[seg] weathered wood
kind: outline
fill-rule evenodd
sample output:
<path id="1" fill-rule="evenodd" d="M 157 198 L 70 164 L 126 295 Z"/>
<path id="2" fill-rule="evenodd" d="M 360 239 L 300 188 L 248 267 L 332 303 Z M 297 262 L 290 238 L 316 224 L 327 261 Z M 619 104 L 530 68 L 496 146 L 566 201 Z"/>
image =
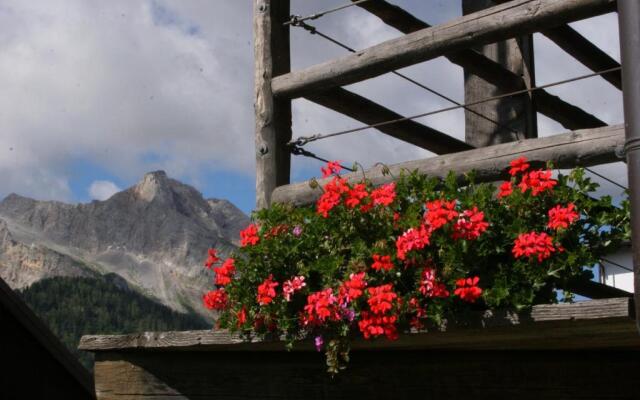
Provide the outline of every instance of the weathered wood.
<path id="1" fill-rule="evenodd" d="M 395 119 L 402 118 L 403 116 L 374 102 L 356 94 L 341 88 L 337 88 L 327 91 L 308 94 L 304 97 L 315 103 L 355 119 L 365 124 L 373 124 Z M 414 121 L 409 120 L 376 128 L 380 131 L 391 136 L 423 148 L 438 154 L 443 154 L 467 150 L 473 147 L 442 132 Z"/>
<path id="2" fill-rule="evenodd" d="M 465 110 L 465 141 L 475 147 L 482 147 L 521 139 L 537 137 L 537 119 L 532 92 L 518 96 L 514 96 L 470 106 L 470 109 L 497 122 L 497 124 L 479 116 L 471 111 Z M 505 69 L 521 77 L 522 81 L 527 88 L 535 87 L 534 65 L 533 38 L 530 34 L 480 46 L 477 46 L 474 50 L 502 66 Z M 510 91 L 490 83 L 466 69 L 464 73 L 465 91 L 465 103 L 469 104 L 492 96 L 504 94 Z M 470 14 L 495 5 L 491 0 L 462 0 L 463 15 Z"/>
<path id="3" fill-rule="evenodd" d="M 353 345 L 354 349 L 371 350 L 386 348 L 407 349 L 437 348 L 458 349 L 496 349 L 568 348 L 564 341 L 554 344 L 552 340 L 583 331 L 588 331 L 587 338 L 576 338 L 569 348 L 606 346 L 640 346 L 640 337 L 631 335 L 622 341 L 618 334 L 625 335 L 634 331 L 632 299 L 626 297 L 609 299 L 593 300 L 570 304 L 536 305 L 530 311 L 519 313 L 508 311 L 484 311 L 470 312 L 455 320 L 448 321 L 445 330 L 402 335 L 396 342 L 356 340 Z M 79 349 L 93 352 L 108 351 L 156 350 L 161 351 L 189 350 L 208 351 L 285 351 L 283 343 L 276 341 L 245 340 L 237 335 L 222 331 L 151 332 L 125 335 L 86 335 L 81 338 Z M 307 341 L 293 348 L 299 351 L 312 351 L 315 347 Z M 607 337 L 608 333 L 615 337 Z M 603 333 L 599 338 L 597 333 Z"/>
<path id="4" fill-rule="evenodd" d="M 601 299 L 619 297 L 630 297 L 634 294 L 624 290 L 597 282 L 589 281 L 587 282 L 581 281 L 579 282 L 573 282 L 562 288 L 579 295 L 594 299 Z"/>
<path id="5" fill-rule="evenodd" d="M 255 85 L 254 89 L 256 166 L 256 209 L 268 206 L 273 188 L 290 182 L 290 153 L 285 144 L 291 139 L 291 100 L 282 98 L 275 100 L 271 86 L 273 77 L 289 72 L 290 68 L 289 27 L 282 24 L 289 17 L 289 0 L 254 0 L 254 27 Z"/>
<path id="6" fill-rule="evenodd" d="M 574 29 L 567 25 L 564 25 L 549 29 L 540 31 L 563 50 L 594 72 L 620 67 L 620 64 L 606 53 L 592 43 Z M 621 71 L 614 71 L 600 76 L 620 90 L 622 89 L 621 75 Z M 506 3 L 511 0 L 491 0 L 497 4 Z"/>
<path id="7" fill-rule="evenodd" d="M 479 399 L 559 400 L 576 399 L 634 399 L 640 391 L 640 382 L 637 378 L 640 361 L 638 351 L 620 350 L 583 350 L 576 351 L 352 351 L 349 366 L 335 377 L 329 376 L 324 369 L 323 355 L 315 352 L 298 352 L 270 354 L 245 352 L 229 353 L 185 352 L 106 353 L 97 355 L 95 372 L 99 399 L 315 399 Z"/>
<path id="8" fill-rule="evenodd" d="M 524 35 L 543 29 L 607 12 L 615 5 L 615 0 L 569 0 L 560 2 L 555 0 L 515 0 L 507 4 L 500 5 L 459 18 L 445 24 L 421 30 L 377 45 L 350 55 L 274 78 L 272 82 L 272 89 L 275 95 L 287 97 L 298 97 L 315 90 L 324 90 L 353 83 L 397 69 L 425 61 L 472 46 L 490 43 L 511 37 Z"/>
<path id="9" fill-rule="evenodd" d="M 522 155 L 541 165 L 550 159 L 558 168 L 571 168 L 578 165 L 589 166 L 618 161 L 624 145 L 624 126 L 619 125 L 600 128 L 575 131 L 543 138 L 529 139 L 425 159 L 410 161 L 389 166 L 391 174 L 384 175 L 381 167 L 376 167 L 366 171 L 365 175 L 375 186 L 393 181 L 404 171 L 418 171 L 429 176 L 444 177 L 452 170 L 460 176 L 475 170 L 477 181 L 495 181 L 505 177 L 510 161 Z M 321 187 L 311 188 L 308 181 L 282 186 L 273 191 L 272 201 L 300 205 L 313 203 L 323 193 L 321 188 L 330 180 L 322 179 L 318 181 Z M 362 172 L 343 175 L 351 182 L 356 182 L 362 179 Z"/>
<path id="10" fill-rule="evenodd" d="M 453 63 L 463 67 L 466 72 L 477 76 L 506 92 L 520 90 L 526 87 L 524 80 L 520 76 L 505 68 L 498 63 L 471 49 L 466 49 L 443 55 Z M 561 124 L 567 129 L 574 130 L 607 126 L 604 122 L 583 110 L 564 101 L 558 97 L 550 94 L 544 90 L 538 90 L 532 93 L 533 103 L 537 106 L 537 111 Z M 406 35 L 432 26 L 399 7 L 382 0 L 377 0 L 370 2 L 359 3 L 358 6 L 377 16 L 384 22 L 402 32 Z"/>

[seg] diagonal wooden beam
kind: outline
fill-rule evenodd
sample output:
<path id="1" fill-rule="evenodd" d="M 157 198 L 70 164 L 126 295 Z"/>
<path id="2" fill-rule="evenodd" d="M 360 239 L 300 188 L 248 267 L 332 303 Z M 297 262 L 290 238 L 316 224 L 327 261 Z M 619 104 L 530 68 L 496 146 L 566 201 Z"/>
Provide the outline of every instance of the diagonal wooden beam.
<path id="1" fill-rule="evenodd" d="M 514 0 L 508 4 L 499 5 L 464 16 L 447 23 L 418 31 L 398 38 L 392 39 L 355 53 L 306 68 L 278 76 L 272 80 L 273 95 L 291 98 L 300 97 L 307 93 L 317 90 L 325 90 L 358 82 L 398 69 L 433 59 L 448 53 L 458 51 L 472 46 L 495 42 L 507 38 L 532 33 L 539 30 L 564 24 L 573 21 L 608 12 L 617 0 Z"/>
<path id="2" fill-rule="evenodd" d="M 341 88 L 336 88 L 326 91 L 313 93 L 305 95 L 306 99 L 320 105 L 353 118 L 367 125 L 403 118 L 403 116 L 355 93 Z M 383 126 L 377 127 L 379 131 L 404 141 L 426 149 L 437 154 L 444 154 L 472 149 L 473 146 L 437 130 L 414 121 L 409 120 Z"/>
<path id="3" fill-rule="evenodd" d="M 389 166 L 390 174 L 384 174 L 382 168 L 378 167 L 365 171 L 367 177 L 375 186 L 390 182 L 400 176 L 402 172 L 415 170 L 426 175 L 445 178 L 450 170 L 460 177 L 474 170 L 477 182 L 495 181 L 506 177 L 510 161 L 520 156 L 526 156 L 531 162 L 543 164 L 550 160 L 559 168 L 571 168 L 577 165 L 589 166 L 619 161 L 619 155 L 625 143 L 624 125 L 617 125 L 600 128 L 580 130 L 542 138 L 522 140 L 424 159 L 405 162 Z M 297 205 L 311 204 L 322 194 L 322 188 L 330 179 L 321 179 L 316 186 L 311 187 L 308 182 L 303 182 L 285 185 L 276 188 L 272 195 L 272 201 Z M 362 172 L 342 175 L 351 182 L 357 182 L 362 179 Z"/>
<path id="4" fill-rule="evenodd" d="M 525 87 L 522 78 L 494 61 L 470 49 L 467 49 L 443 55 L 448 59 L 471 73 L 504 90 L 509 91 L 519 90 Z M 533 93 L 533 98 L 538 111 L 544 115 L 560 123 L 567 129 L 575 130 L 605 126 L 607 124 L 589 113 L 564 101 L 558 97 L 550 94 L 542 89 Z M 385 23 L 406 34 L 410 34 L 424 29 L 431 28 L 431 25 L 419 19 L 400 7 L 383 0 L 377 0 L 358 4 L 362 8 L 380 18 Z"/>
<path id="5" fill-rule="evenodd" d="M 595 72 L 620 67 L 619 63 L 579 33 L 574 29 L 567 25 L 563 25 L 554 28 L 542 30 L 541 33 L 547 37 L 567 53 L 591 70 Z M 621 71 L 614 71 L 600 76 L 617 88 L 622 90 Z M 511 0 L 491 0 L 495 3 L 500 4 L 509 2 Z"/>

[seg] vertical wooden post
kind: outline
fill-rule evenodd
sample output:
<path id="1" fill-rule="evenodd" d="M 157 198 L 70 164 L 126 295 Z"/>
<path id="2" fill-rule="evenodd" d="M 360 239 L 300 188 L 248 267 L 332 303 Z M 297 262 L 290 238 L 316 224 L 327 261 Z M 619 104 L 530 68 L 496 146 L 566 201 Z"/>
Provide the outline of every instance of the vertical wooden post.
<path id="1" fill-rule="evenodd" d="M 491 102 L 476 105 L 469 108 L 499 123 L 500 125 L 494 123 L 474 113 L 465 110 L 465 138 L 466 142 L 476 147 L 482 147 L 527 138 L 537 138 L 537 121 L 535 109 L 531 95 L 520 95 Z M 504 67 L 523 77 L 525 87 L 535 86 L 534 71 L 533 44 L 532 35 L 520 37 L 475 48 L 474 50 L 499 63 Z M 493 85 L 465 70 L 465 103 L 476 101 L 495 95 L 506 93 Z M 496 5 L 491 0 L 462 0 L 463 14 L 468 14 Z"/>
<path id="2" fill-rule="evenodd" d="M 636 317 L 636 325 L 640 331 L 640 71 L 637 66 L 640 61 L 640 2 L 636 0 L 618 0 L 618 8 L 619 28 L 621 51 L 623 96 L 626 140 L 625 148 L 628 172 L 629 188 L 629 197 L 631 208 L 631 228 L 634 274 L 634 293 Z"/>
<path id="3" fill-rule="evenodd" d="M 289 18 L 290 8 L 290 0 L 254 0 L 254 19 L 255 97 L 254 101 L 255 113 L 256 181 L 256 209 L 269 206 L 272 191 L 277 187 L 289 183 L 291 156 L 285 144 L 291 139 L 291 99 L 275 99 L 272 92 L 271 83 L 273 77 L 290 72 L 290 54 L 289 27 L 282 24 Z"/>

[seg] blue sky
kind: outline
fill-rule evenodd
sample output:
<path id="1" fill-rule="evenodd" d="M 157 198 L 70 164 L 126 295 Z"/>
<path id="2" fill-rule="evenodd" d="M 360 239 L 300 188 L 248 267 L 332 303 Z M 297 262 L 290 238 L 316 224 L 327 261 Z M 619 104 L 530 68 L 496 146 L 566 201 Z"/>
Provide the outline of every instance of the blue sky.
<path id="1" fill-rule="evenodd" d="M 0 4 L 0 116 L 0 198 L 12 192 L 40 199 L 85 202 L 135 184 L 148 171 L 163 169 L 173 178 L 196 186 L 206 197 L 227 198 L 247 213 L 254 207 L 254 193 L 252 0 L 154 0 L 91 2 L 80 0 L 3 0 Z M 431 156 L 429 152 L 414 147 L 372 130 L 308 145 L 308 149 L 326 158 L 371 165 L 379 161 L 389 163 Z M 449 105 L 445 101 L 387 75 L 349 86 L 351 90 L 404 114 L 419 113 Z M 401 34 L 357 7 L 312 21 L 314 26 L 356 48 L 364 48 Z M 598 78 L 549 90 L 612 124 L 622 122 L 620 92 Z M 541 35 L 535 35 L 537 83 L 543 84 L 589 72 Z M 293 136 L 333 131 L 361 125 L 355 121 L 303 100 L 294 100 Z M 401 72 L 463 102 L 462 70 L 441 58 L 405 69 Z M 295 28 L 292 32 L 292 68 L 301 68 L 345 54 L 343 50 Z M 618 60 L 619 56 L 615 13 L 573 24 L 575 28 Z M 399 0 L 392 1 L 434 25 L 461 14 L 458 0 Z M 464 135 L 463 113 L 456 111 L 419 120 L 459 138 Z M 344 0 L 318 1 L 292 0 L 292 12 L 303 15 L 342 4 Z M 295 157 L 292 176 L 295 182 L 317 174 L 320 162 Z M 598 168 L 621 183 L 626 183 L 626 171 L 621 164 Z M 566 131 L 556 123 L 540 116 L 539 127 L 542 136 Z M 605 185 L 604 192 L 614 188 Z"/>

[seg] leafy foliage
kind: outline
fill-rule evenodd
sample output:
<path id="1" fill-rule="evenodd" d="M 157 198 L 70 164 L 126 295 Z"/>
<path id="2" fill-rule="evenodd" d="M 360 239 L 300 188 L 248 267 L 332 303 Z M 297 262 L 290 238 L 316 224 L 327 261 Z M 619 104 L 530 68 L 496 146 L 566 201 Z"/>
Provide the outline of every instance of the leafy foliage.
<path id="1" fill-rule="evenodd" d="M 375 188 L 366 179 L 358 183 L 349 183 L 339 175 L 339 164 L 333 163 L 323 170 L 326 176 L 332 175 L 315 207 L 296 207 L 278 203 L 254 214 L 254 223 L 242 233 L 242 246 L 224 268 L 223 284 L 205 295 L 205 303 L 211 308 L 221 310 L 218 326 L 245 333 L 285 338 L 290 346 L 297 340 L 315 336 L 316 347 L 326 349 L 329 372 L 336 373 L 348 360 L 349 342 L 353 336 L 397 338 L 399 332 L 433 327 L 470 309 L 501 308 L 523 309 L 537 303 L 557 302 L 556 290 L 571 282 L 592 277 L 590 270 L 604 254 L 613 252 L 628 235 L 629 212 L 625 201 L 621 209 L 613 206 L 610 197 L 594 198 L 590 195 L 598 186 L 586 177 L 581 168 L 553 179 L 551 169 L 531 169 L 525 158 L 512 161 L 510 172 L 512 178 L 502 184 L 498 192 L 493 184 L 476 184 L 472 173 L 461 180 L 452 173 L 444 180 L 427 177 L 416 172 L 404 172 L 395 183 Z"/>

